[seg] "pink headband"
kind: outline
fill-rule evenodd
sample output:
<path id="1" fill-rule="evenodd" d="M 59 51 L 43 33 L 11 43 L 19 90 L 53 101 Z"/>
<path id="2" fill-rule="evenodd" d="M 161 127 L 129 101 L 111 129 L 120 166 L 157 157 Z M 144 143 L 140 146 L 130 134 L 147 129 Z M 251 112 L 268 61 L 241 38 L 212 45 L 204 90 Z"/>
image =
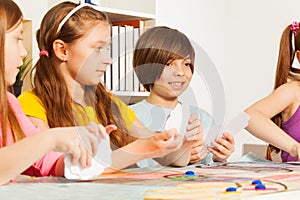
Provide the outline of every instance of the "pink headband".
<path id="1" fill-rule="evenodd" d="M 298 32 L 299 30 L 299 23 L 295 21 L 291 24 L 290 31 L 291 29 L 295 36 Z"/>
<path id="2" fill-rule="evenodd" d="M 47 50 L 41 50 L 39 54 L 40 57 L 45 56 L 48 58 L 49 58 L 49 54 Z"/>

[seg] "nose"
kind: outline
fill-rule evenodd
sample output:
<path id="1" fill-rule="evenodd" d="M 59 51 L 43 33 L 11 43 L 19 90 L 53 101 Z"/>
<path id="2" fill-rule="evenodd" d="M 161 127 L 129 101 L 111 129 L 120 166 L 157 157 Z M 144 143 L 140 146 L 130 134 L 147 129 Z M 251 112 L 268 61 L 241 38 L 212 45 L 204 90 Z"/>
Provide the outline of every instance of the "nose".
<path id="1" fill-rule="evenodd" d="M 27 53 L 28 53 L 23 44 L 23 43 L 22 41 L 20 51 L 20 55 L 22 59 L 26 57 Z"/>
<path id="2" fill-rule="evenodd" d="M 110 55 L 110 51 L 108 50 L 104 50 L 101 52 L 102 56 L 102 63 L 106 65 L 110 65 L 112 63 L 112 59 Z"/>
<path id="3" fill-rule="evenodd" d="M 103 60 L 103 64 L 108 65 L 112 64 L 112 58 L 109 56 Z"/>
<path id="4" fill-rule="evenodd" d="M 174 67 L 174 75 L 177 76 L 184 76 L 184 74 L 183 65 L 179 64 L 174 64 L 173 69 Z"/>

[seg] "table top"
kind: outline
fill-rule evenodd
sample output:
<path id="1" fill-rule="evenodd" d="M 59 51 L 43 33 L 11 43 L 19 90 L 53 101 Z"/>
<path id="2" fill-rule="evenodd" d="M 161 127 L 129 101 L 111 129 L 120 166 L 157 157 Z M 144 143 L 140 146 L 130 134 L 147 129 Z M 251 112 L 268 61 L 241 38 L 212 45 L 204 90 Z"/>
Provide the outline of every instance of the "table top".
<path id="1" fill-rule="evenodd" d="M 134 200 L 147 199 L 265 199 L 281 199 L 285 198 L 295 199 L 300 193 L 300 167 L 299 163 L 287 164 L 288 163 L 257 162 L 240 161 L 240 162 L 217 163 L 208 166 L 204 165 L 194 165 L 183 168 L 172 168 L 168 167 L 160 168 L 147 168 L 129 169 L 118 173 L 103 175 L 96 179 L 87 181 L 69 180 L 62 178 L 52 177 L 30 178 L 21 178 L 15 183 L 11 183 L 0 187 L 0 199 L 59 199 L 130 199 Z M 258 179 L 266 189 L 258 189 L 257 185 L 252 182 Z M 233 192 L 226 192 L 229 188 L 237 190 Z"/>

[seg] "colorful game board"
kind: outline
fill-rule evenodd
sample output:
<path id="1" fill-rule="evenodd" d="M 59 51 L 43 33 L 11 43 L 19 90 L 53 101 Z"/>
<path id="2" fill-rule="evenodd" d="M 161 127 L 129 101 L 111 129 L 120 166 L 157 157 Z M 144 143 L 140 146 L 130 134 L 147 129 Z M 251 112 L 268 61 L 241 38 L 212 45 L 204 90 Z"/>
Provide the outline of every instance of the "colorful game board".
<path id="1" fill-rule="evenodd" d="M 129 185 L 158 186 L 145 190 L 144 199 L 239 199 L 263 195 L 266 195 L 291 191 L 300 190 L 300 165 L 284 164 L 276 164 L 269 162 L 254 163 L 248 162 L 237 162 L 235 163 L 225 163 L 208 166 L 195 166 L 191 168 L 171 169 L 162 169 L 157 171 L 145 172 L 124 172 L 106 175 L 101 176 L 99 179 L 92 181 L 95 182 L 113 184 L 119 183 Z"/>
<path id="2" fill-rule="evenodd" d="M 291 199 L 295 199 L 294 194 L 300 194 L 300 167 L 299 163 L 287 164 L 276 164 L 269 162 L 235 162 L 233 163 L 222 163 L 209 166 L 191 166 L 184 168 L 144 168 L 128 170 L 112 174 L 102 175 L 96 179 L 85 181 L 69 180 L 62 178 L 49 177 L 35 178 L 28 179 L 0 187 L 0 199 L 4 199 L 9 196 L 15 199 L 32 199 L 32 194 L 41 199 L 110 199 L 126 199 L 137 200 L 146 199 L 150 200 L 155 199 L 228 199 L 271 199 Z"/>

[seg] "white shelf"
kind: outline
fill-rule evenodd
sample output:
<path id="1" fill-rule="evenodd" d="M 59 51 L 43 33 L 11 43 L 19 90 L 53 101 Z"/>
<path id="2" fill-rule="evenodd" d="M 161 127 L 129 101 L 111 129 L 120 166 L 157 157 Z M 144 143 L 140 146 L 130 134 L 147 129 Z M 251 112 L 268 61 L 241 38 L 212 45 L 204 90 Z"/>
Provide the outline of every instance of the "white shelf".
<path id="1" fill-rule="evenodd" d="M 155 19 L 155 15 L 147 13 L 137 12 L 124 10 L 112 8 L 105 7 L 99 6 L 99 10 L 100 10 L 108 15 L 109 19 L 113 22 L 122 21 L 141 20 L 153 20 Z"/>

